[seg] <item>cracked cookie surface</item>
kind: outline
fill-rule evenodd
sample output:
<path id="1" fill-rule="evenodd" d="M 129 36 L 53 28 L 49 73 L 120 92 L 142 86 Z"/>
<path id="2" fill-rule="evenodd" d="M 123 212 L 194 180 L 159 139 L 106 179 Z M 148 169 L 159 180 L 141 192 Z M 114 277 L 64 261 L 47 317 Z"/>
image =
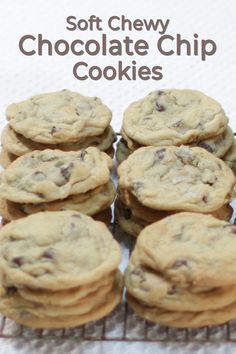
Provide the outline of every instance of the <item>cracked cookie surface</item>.
<path id="1" fill-rule="evenodd" d="M 95 136 L 103 133 L 105 129 L 109 124 L 111 119 L 112 114 L 109 108 L 97 97 L 87 97 L 75 92 L 67 90 L 61 90 L 63 91 L 42 94 L 34 96 L 27 100 L 18 103 L 14 103 L 9 106 L 6 111 L 6 115 L 10 125 L 15 131 L 36 142 L 47 144 L 55 144 L 68 142 L 72 142 L 84 137 Z"/>
<path id="2" fill-rule="evenodd" d="M 23 203 L 41 203 L 66 198 L 70 195 L 75 194 L 84 193 L 99 186 L 108 182 L 110 178 L 110 169 L 114 163 L 108 155 L 93 147 L 75 152 L 63 152 L 59 150 L 51 150 L 37 151 L 21 156 L 15 161 L 1 174 L 0 195 L 1 197 L 14 202 Z"/>
<path id="3" fill-rule="evenodd" d="M 5 288 L 13 286 L 17 288 L 24 286 L 28 287 L 55 290 L 63 290 L 76 287 L 97 281 L 108 274 L 117 269 L 121 259 L 121 252 L 119 244 L 115 240 L 105 224 L 95 221 L 90 217 L 74 211 L 60 211 L 58 212 L 42 212 L 11 222 L 0 229 L 0 259 L 1 285 Z"/>
<path id="4" fill-rule="evenodd" d="M 137 198 L 140 203 L 152 209 L 165 210 L 180 210 L 202 212 L 206 213 L 214 211 L 220 208 L 231 200 L 234 184 L 235 186 L 235 176 L 227 165 L 221 160 L 215 157 L 204 149 L 196 147 L 191 148 L 184 146 L 178 147 L 173 146 L 165 147 L 144 147 L 137 150 L 118 166 L 119 184 L 120 188 L 127 189 Z"/>
<path id="5" fill-rule="evenodd" d="M 142 99 L 131 104 L 127 109 L 124 114 L 122 129 L 128 137 L 140 144 L 157 146 L 168 145 L 176 145 L 187 144 L 198 139 L 202 140 L 223 133 L 227 127 L 228 120 L 220 104 L 211 98 L 198 91 L 190 90 L 181 90 L 172 89 L 168 90 L 162 90 L 152 92 Z"/>

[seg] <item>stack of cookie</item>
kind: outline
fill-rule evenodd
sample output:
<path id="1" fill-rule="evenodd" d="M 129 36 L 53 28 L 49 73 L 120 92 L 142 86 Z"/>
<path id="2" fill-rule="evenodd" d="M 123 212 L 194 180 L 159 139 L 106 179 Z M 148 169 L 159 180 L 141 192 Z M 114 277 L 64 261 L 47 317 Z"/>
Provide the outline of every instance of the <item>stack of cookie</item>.
<path id="1" fill-rule="evenodd" d="M 209 97 L 198 91 L 188 90 L 178 90 L 172 89 L 152 92 L 142 99 L 131 104 L 125 112 L 121 131 L 122 139 L 118 144 L 116 156 L 119 163 L 128 157 L 130 153 L 142 146 L 168 146 L 172 145 L 176 146 L 185 145 L 198 146 L 207 150 L 217 157 L 221 158 L 227 162 L 230 158 L 226 156 L 231 148 L 231 162 L 230 167 L 236 166 L 236 147 L 234 144 L 234 136 L 232 131 L 228 125 L 228 119 L 220 104 Z M 232 147 L 234 150 L 234 158 L 232 162 Z"/>
<path id="2" fill-rule="evenodd" d="M 16 160 L 6 169 L 1 173 L 0 194 L 0 214 L 5 220 L 9 221 L 23 217 L 36 212 L 43 211 L 75 210 L 94 217 L 109 223 L 111 218 L 111 213 L 110 206 L 114 199 L 116 192 L 110 176 L 110 171 L 113 165 L 112 159 L 105 153 L 94 147 L 90 147 L 76 152 L 65 152 L 58 150 L 50 150 L 36 151 L 23 155 Z"/>
<path id="3" fill-rule="evenodd" d="M 193 147 L 183 146 L 179 147 L 173 146 L 168 146 L 164 147 L 144 147 L 140 148 L 130 155 L 127 160 L 123 161 L 118 168 L 119 184 L 119 197 L 116 203 L 116 214 L 118 222 L 125 231 L 133 236 L 137 236 L 144 227 L 169 215 L 182 211 L 189 211 L 207 214 L 211 214 L 220 219 L 226 220 L 230 220 L 233 210 L 229 204 L 234 195 L 235 177 L 231 169 L 220 159 L 203 149 L 198 147 Z"/>
<path id="4" fill-rule="evenodd" d="M 145 228 L 138 239 L 125 273 L 125 283 L 127 290 L 127 301 L 136 313 L 148 320 L 165 325 L 177 327 L 199 327 L 209 325 L 221 324 L 236 318 L 236 268 L 235 263 L 236 235 L 236 226 L 210 216 L 184 212 L 170 216 Z"/>
<path id="5" fill-rule="evenodd" d="M 74 211 L 60 211 L 39 213 L 11 222 L 0 229 L 0 312 L 21 324 L 35 328 L 63 328 L 76 326 L 102 318 L 112 311 L 121 300 L 122 280 L 118 268 L 121 258 L 120 246 L 103 223 L 95 221 L 90 217 Z"/>
<path id="6" fill-rule="evenodd" d="M 64 151 L 77 151 L 91 146 L 95 146 L 113 156 L 113 143 L 116 139 L 115 133 L 109 124 L 110 124 L 112 114 L 109 108 L 97 97 L 87 97 L 77 93 L 66 90 L 63 91 L 38 95 L 24 101 L 10 105 L 7 109 L 6 114 L 9 124 L 4 128 L 1 139 L 2 147 L 0 158 L 1 165 L 5 168 L 18 157 L 35 150 L 54 149 L 58 149 Z"/>

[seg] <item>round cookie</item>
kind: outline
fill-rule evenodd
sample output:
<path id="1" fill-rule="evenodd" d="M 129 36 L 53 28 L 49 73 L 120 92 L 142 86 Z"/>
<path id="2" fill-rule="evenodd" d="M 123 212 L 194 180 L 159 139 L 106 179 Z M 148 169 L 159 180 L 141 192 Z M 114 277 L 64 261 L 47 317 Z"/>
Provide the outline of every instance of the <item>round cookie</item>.
<path id="1" fill-rule="evenodd" d="M 209 287 L 207 288 L 230 286 L 235 284 L 236 267 L 234 261 L 235 257 L 236 237 L 236 226 L 208 215 L 187 213 L 178 213 L 163 219 L 146 227 L 140 234 L 137 240 L 137 247 L 141 264 L 159 272 L 159 274 L 168 279 L 174 284 L 184 284 L 189 285 L 193 288 L 198 287 Z"/>
<path id="2" fill-rule="evenodd" d="M 94 136 L 81 139 L 72 143 L 64 143 L 51 145 L 47 144 L 41 144 L 28 139 L 21 135 L 17 133 L 8 125 L 3 129 L 1 140 L 3 148 L 12 154 L 19 156 L 21 156 L 34 150 L 57 149 L 64 151 L 77 151 L 86 148 L 90 146 L 94 146 L 102 151 L 106 151 L 116 140 L 116 135 L 113 130 L 111 126 L 107 127 L 104 132 L 104 133 L 98 136 Z"/>
<path id="3" fill-rule="evenodd" d="M 111 286 L 106 286 L 99 289 L 93 293 L 88 294 L 86 297 L 82 298 L 77 302 L 70 305 L 64 306 L 41 304 L 27 300 L 21 297 L 18 292 L 13 293 L 6 294 L 0 298 L 0 312 L 3 312 L 8 309 L 13 309 L 20 312 L 26 311 L 30 314 L 36 316 L 40 318 L 49 317 L 60 317 L 74 315 L 82 315 L 91 311 L 101 305 L 107 300 L 108 300 L 111 294 L 113 287 L 111 283 Z"/>
<path id="4" fill-rule="evenodd" d="M 44 211 L 74 210 L 91 216 L 99 213 L 110 206 L 115 198 L 116 192 L 114 184 L 110 180 L 109 183 L 98 187 L 85 193 L 70 196 L 65 199 L 58 201 L 54 201 L 46 203 L 34 204 L 22 204 L 9 201 L 5 199 L 0 199 L 0 215 L 5 219 L 11 221 L 37 212 Z"/>
<path id="5" fill-rule="evenodd" d="M 216 310 L 211 310 L 199 312 L 167 311 L 163 309 L 158 308 L 145 305 L 137 301 L 132 297 L 128 295 L 127 297 L 127 301 L 130 307 L 140 316 L 146 319 L 146 320 L 161 324 L 166 326 L 170 326 L 180 328 L 193 328 L 206 326 L 211 325 L 217 325 L 222 324 L 231 320 L 235 319 L 236 315 L 236 302 L 233 303 L 223 308 Z"/>
<path id="6" fill-rule="evenodd" d="M 145 214 L 141 217 L 136 214 L 134 210 L 127 207 L 120 201 L 116 202 L 116 216 L 118 223 L 125 232 L 135 237 L 137 237 L 144 228 L 151 223 L 159 221 L 164 218 L 171 215 L 175 214 L 176 212 L 155 211 L 150 215 Z M 216 211 L 211 214 L 213 216 L 221 220 L 230 221 L 233 214 L 233 208 L 229 205 L 224 205 L 223 207 Z"/>
<path id="7" fill-rule="evenodd" d="M 55 200 L 67 198 L 70 195 L 84 193 L 108 182 L 110 178 L 110 169 L 113 163 L 110 157 L 93 146 L 88 148 L 77 152 L 63 152 L 59 150 L 51 150 L 37 151 L 21 156 L 6 169 L 1 175 L 0 196 L 8 200 L 19 203 L 36 203 L 49 202 Z"/>
<path id="8" fill-rule="evenodd" d="M 14 155 L 10 153 L 6 150 L 3 148 L 2 147 L 0 154 L 0 164 L 3 168 L 7 168 L 10 164 L 16 160 L 17 156 Z"/>
<path id="9" fill-rule="evenodd" d="M 150 147 L 144 147 L 137 150 L 129 156 L 127 160 L 123 161 L 118 168 L 119 184 L 120 188 L 127 189 L 137 198 L 140 203 L 152 209 L 165 210 L 183 210 L 210 213 L 218 209 L 231 200 L 233 188 L 235 184 L 235 176 L 225 163 L 202 148 L 195 147 L 191 148 L 184 146 L 178 147 L 171 146 L 162 148 Z"/>
<path id="10" fill-rule="evenodd" d="M 100 135 L 110 123 L 112 114 L 109 108 L 97 97 L 87 97 L 77 93 L 67 90 L 62 91 L 42 94 L 34 96 L 27 100 L 18 103 L 14 103 L 9 106 L 6 111 L 6 115 L 10 125 L 17 133 L 21 134 L 27 138 L 39 143 L 48 144 L 54 144 L 77 141 L 81 138 Z"/>
<path id="11" fill-rule="evenodd" d="M 54 290 L 63 290 L 91 283 L 98 280 L 116 270 L 121 260 L 121 253 L 120 246 L 115 240 L 105 224 L 94 220 L 90 217 L 74 211 L 62 211 L 58 212 L 41 212 L 12 222 L 4 226 L 0 230 L 0 271 L 3 276 L 2 283 L 2 287 L 26 287 L 47 289 Z"/>
<path id="12" fill-rule="evenodd" d="M 76 327 L 92 321 L 96 321 L 106 316 L 120 303 L 121 299 L 121 290 L 116 288 L 111 294 L 108 300 L 102 304 L 95 309 L 89 312 L 82 315 L 75 315 L 56 317 L 51 317 L 47 316 L 43 317 L 39 317 L 31 314 L 25 309 L 21 311 L 11 308 L 6 309 L 2 310 L 3 314 L 8 317 L 23 325 L 34 328 L 55 328 L 63 328 Z"/>
<path id="13" fill-rule="evenodd" d="M 228 126 L 225 131 L 221 134 L 215 137 L 207 139 L 208 140 L 198 141 L 194 142 L 189 145 L 192 146 L 196 146 L 201 147 L 205 149 L 209 152 L 213 154 L 215 156 L 220 158 L 223 157 L 230 148 L 232 146 L 234 139 L 234 135 L 232 129 Z"/>
<path id="14" fill-rule="evenodd" d="M 190 90 L 181 90 L 171 89 L 152 92 L 142 99 L 131 104 L 125 112 L 123 121 L 122 130 L 129 138 L 142 145 L 150 145 L 155 146 L 187 144 L 195 140 L 203 140 L 209 137 L 215 136 L 222 133 L 226 128 L 228 120 L 220 104 L 211 98 L 198 91 Z"/>
<path id="15" fill-rule="evenodd" d="M 69 306 L 79 302 L 83 298 L 87 297 L 90 293 L 95 293 L 102 288 L 106 288 L 108 293 L 112 289 L 114 285 L 115 277 L 114 273 L 112 273 L 107 275 L 104 279 L 101 279 L 90 284 L 90 283 L 80 287 L 64 290 L 57 291 L 53 291 L 42 289 L 18 288 L 17 291 L 21 297 L 27 300 L 32 302 L 36 302 L 41 304 L 48 305 Z"/>
<path id="16" fill-rule="evenodd" d="M 119 191 L 119 197 L 121 205 L 121 209 L 126 209 L 126 215 L 128 215 L 128 209 L 132 215 L 136 220 L 141 219 L 151 223 L 158 221 L 165 217 L 172 215 L 176 213 L 176 211 L 157 210 L 146 207 L 139 202 L 136 197 L 135 197 L 127 190 L 120 188 Z M 233 208 L 229 204 L 225 204 L 220 208 L 211 213 L 210 214 L 217 218 L 221 220 L 230 221 L 233 214 Z"/>
<path id="17" fill-rule="evenodd" d="M 213 288 L 206 291 L 198 292 L 191 292 L 191 286 L 182 288 L 181 283 L 173 285 L 171 282 L 153 271 L 139 264 L 137 251 L 133 251 L 129 264 L 125 272 L 125 285 L 129 294 L 139 301 L 148 306 L 153 306 L 170 311 L 186 311 L 195 312 L 211 310 L 216 310 L 235 302 L 236 294 L 236 285 L 225 287 Z"/>

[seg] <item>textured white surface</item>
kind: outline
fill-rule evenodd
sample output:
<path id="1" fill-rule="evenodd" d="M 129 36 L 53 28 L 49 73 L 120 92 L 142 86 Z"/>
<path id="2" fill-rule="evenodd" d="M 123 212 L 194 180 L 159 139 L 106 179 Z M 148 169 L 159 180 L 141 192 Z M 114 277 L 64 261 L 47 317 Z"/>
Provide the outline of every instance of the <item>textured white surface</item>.
<path id="1" fill-rule="evenodd" d="M 138 0 L 134 1 L 128 0 L 111 1 L 107 0 L 59 0 L 19 0 L 15 1 L 1 0 L 0 5 L 1 28 L 0 35 L 1 50 L 0 91 L 0 105 L 1 121 L 3 125 L 5 107 L 12 102 L 23 99 L 36 93 L 57 90 L 64 88 L 81 91 L 85 94 L 99 96 L 112 108 L 114 117 L 113 124 L 118 130 L 121 123 L 122 113 L 129 103 L 145 95 L 156 88 L 166 88 L 170 87 L 199 89 L 221 102 L 230 119 L 231 126 L 236 130 L 235 98 L 236 64 L 236 47 L 235 43 L 236 29 L 235 13 L 236 9 L 236 0 L 199 0 L 195 1 L 183 0 Z M 96 81 L 77 81 L 72 74 L 72 66 L 81 59 L 75 56 L 61 56 L 26 57 L 18 50 L 18 42 L 20 37 L 25 34 L 34 34 L 41 33 L 52 41 L 61 38 L 69 40 L 77 38 L 85 39 L 100 37 L 100 32 L 90 32 L 70 31 L 66 30 L 66 17 L 72 15 L 82 18 L 88 18 L 92 13 L 106 19 L 112 15 L 119 15 L 123 14 L 132 19 L 139 18 L 155 18 L 170 19 L 169 34 L 181 33 L 185 37 L 191 39 L 194 33 L 198 33 L 201 38 L 211 38 L 217 42 L 218 52 L 203 63 L 199 57 L 176 56 L 166 57 L 156 55 L 153 45 L 148 56 L 140 57 L 123 57 L 123 62 L 129 64 L 134 59 L 140 65 L 145 64 L 150 66 L 163 65 L 164 78 L 160 81 L 108 81 L 104 80 Z M 108 36 L 122 38 L 127 35 L 137 38 L 147 39 L 150 43 L 155 43 L 156 34 L 152 31 L 132 32 L 120 33 L 107 31 Z M 82 57 L 88 63 L 101 65 L 114 64 L 120 59 L 116 57 L 104 57 L 100 55 L 96 57 Z"/>
<path id="2" fill-rule="evenodd" d="M 20 0 L 14 1 L 0 0 L 0 49 L 1 53 L 0 66 L 0 127 L 5 124 L 4 112 L 7 105 L 37 93 L 65 88 L 76 90 L 88 95 L 100 96 L 113 111 L 113 126 L 119 130 L 121 123 L 122 113 L 129 103 L 145 95 L 151 90 L 171 87 L 180 88 L 192 88 L 199 89 L 218 100 L 223 106 L 230 119 L 230 124 L 236 132 L 235 94 L 236 83 L 236 23 L 235 19 L 236 7 L 236 0 L 145 0 L 122 0 L 116 1 L 102 0 L 98 1 L 92 0 Z M 33 34 L 41 33 L 52 40 L 63 38 L 70 40 L 77 38 L 96 38 L 97 32 L 70 32 L 65 29 L 66 24 L 65 19 L 68 15 L 74 15 L 80 18 L 87 18 L 91 13 L 106 19 L 112 15 L 119 15 L 123 14 L 132 19 L 139 18 L 162 18 L 171 20 L 168 31 L 172 34 L 180 33 L 190 39 L 194 33 L 198 33 L 200 37 L 214 39 L 219 47 L 216 55 L 203 62 L 197 57 L 158 57 L 153 49 L 147 57 L 123 57 L 122 60 L 128 65 L 132 60 L 136 60 L 139 65 L 163 65 L 164 78 L 160 81 L 109 81 L 103 80 L 78 82 L 72 74 L 72 67 L 80 59 L 72 56 L 62 57 L 55 56 L 51 57 L 27 57 L 22 55 L 18 49 L 18 41 L 21 36 L 28 33 Z M 150 353 L 154 352 L 177 353 L 218 353 L 234 352 L 235 348 L 229 344 L 214 345 L 197 343 L 185 345 L 152 343 L 148 344 L 140 343 L 96 343 L 87 342 L 81 343 L 77 340 L 53 340 L 13 339 L 0 341 L 0 354 L 23 353 L 116 353 Z M 108 35 L 115 38 L 121 38 L 128 34 L 134 38 L 143 38 L 153 43 L 155 39 L 155 32 L 138 32 L 117 34 L 108 30 Z M 119 58 L 98 56 L 82 58 L 89 63 L 101 65 L 115 64 Z"/>

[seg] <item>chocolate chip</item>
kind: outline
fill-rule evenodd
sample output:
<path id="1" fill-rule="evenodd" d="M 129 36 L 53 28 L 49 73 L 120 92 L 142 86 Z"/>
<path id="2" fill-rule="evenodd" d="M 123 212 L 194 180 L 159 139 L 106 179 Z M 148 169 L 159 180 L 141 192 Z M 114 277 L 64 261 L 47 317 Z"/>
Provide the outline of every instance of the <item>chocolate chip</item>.
<path id="1" fill-rule="evenodd" d="M 51 129 L 50 133 L 51 133 L 52 136 L 57 130 L 56 126 L 53 126 Z"/>
<path id="2" fill-rule="evenodd" d="M 203 142 L 200 142 L 196 145 L 199 145 L 197 146 L 203 148 L 208 151 L 208 152 L 213 153 L 213 150 L 211 146 L 205 142 L 201 141 Z"/>
<path id="3" fill-rule="evenodd" d="M 32 175 L 33 179 L 37 181 L 41 181 L 46 179 L 46 176 L 43 172 L 39 171 L 35 171 Z"/>
<path id="4" fill-rule="evenodd" d="M 61 168 L 60 171 L 63 177 L 67 180 L 70 178 L 72 169 L 73 169 L 74 165 L 72 162 L 68 165 L 69 166 L 63 167 Z"/>
<path id="5" fill-rule="evenodd" d="M 203 196 L 202 199 L 204 203 L 207 203 L 208 199 L 207 196 Z"/>
<path id="6" fill-rule="evenodd" d="M 42 257 L 44 258 L 53 259 L 54 257 L 54 250 L 53 248 L 49 248 L 43 252 Z"/>
<path id="7" fill-rule="evenodd" d="M 89 153 L 85 150 L 82 150 L 80 154 L 80 160 L 83 161 L 84 161 L 84 158 L 86 154 L 87 154 Z"/>
<path id="8" fill-rule="evenodd" d="M 158 90 L 157 93 L 158 96 L 160 96 L 164 94 L 164 91 L 160 90 Z"/>
<path id="9" fill-rule="evenodd" d="M 37 193 L 37 196 L 40 198 L 45 199 L 45 195 L 42 193 Z"/>
<path id="10" fill-rule="evenodd" d="M 159 104 L 160 103 L 156 102 L 156 109 L 158 112 L 162 112 L 165 111 L 165 107 L 164 106 Z"/>
<path id="11" fill-rule="evenodd" d="M 20 266 L 24 264 L 24 258 L 20 256 L 18 257 L 14 257 L 12 260 L 12 261 L 15 265 Z"/>
<path id="12" fill-rule="evenodd" d="M 73 214 L 72 217 L 79 218 L 81 218 L 80 214 Z"/>
<path id="13" fill-rule="evenodd" d="M 16 239 L 15 237 L 11 235 L 10 237 L 9 235 L 9 240 L 13 242 L 17 240 Z"/>
<path id="14" fill-rule="evenodd" d="M 174 263 L 173 268 L 179 268 L 183 266 L 187 266 L 188 264 L 186 260 L 178 260 Z"/>
<path id="15" fill-rule="evenodd" d="M 211 186 L 215 183 L 211 182 L 204 182 L 204 183 L 209 185 Z"/>
<path id="16" fill-rule="evenodd" d="M 77 108 L 75 111 L 75 112 L 77 116 L 80 116 L 80 114 Z"/>
<path id="17" fill-rule="evenodd" d="M 180 127 L 183 126 L 183 120 L 180 120 L 178 121 L 171 125 L 173 126 L 171 127 L 178 128 Z"/>
<path id="18" fill-rule="evenodd" d="M 164 147 L 163 149 L 157 150 L 155 153 L 155 159 L 157 156 L 158 160 L 162 160 L 164 158 L 166 149 Z"/>
<path id="19" fill-rule="evenodd" d="M 8 287 L 6 290 L 6 292 L 7 296 L 11 296 L 15 294 L 17 292 L 17 288 L 12 286 L 13 287 Z"/>
<path id="20" fill-rule="evenodd" d="M 122 209 L 122 213 L 123 217 L 127 220 L 131 218 L 132 213 L 130 209 Z"/>
<path id="21" fill-rule="evenodd" d="M 174 284 L 168 292 L 168 295 L 171 295 L 176 294 L 177 290 L 176 291 L 176 287 Z"/>
<path id="22" fill-rule="evenodd" d="M 180 234 L 173 235 L 173 239 L 177 240 L 178 241 L 182 239 L 183 234 L 182 233 L 178 233 Z"/>

